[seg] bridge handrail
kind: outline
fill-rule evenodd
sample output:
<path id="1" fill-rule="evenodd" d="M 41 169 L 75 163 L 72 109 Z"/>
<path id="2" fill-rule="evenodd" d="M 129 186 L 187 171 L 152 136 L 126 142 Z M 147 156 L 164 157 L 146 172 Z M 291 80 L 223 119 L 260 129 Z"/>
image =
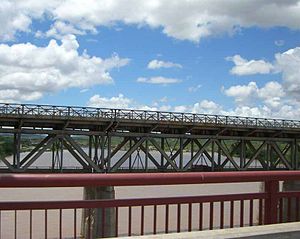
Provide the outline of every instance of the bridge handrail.
<path id="1" fill-rule="evenodd" d="M 186 113 L 175 112 L 153 111 L 144 110 L 122 109 L 97 108 L 91 107 L 65 106 L 44 105 L 26 104 L 18 104 L 0 103 L 0 115 L 11 115 L 24 116 L 28 115 L 33 116 L 46 116 L 53 117 L 76 118 L 95 118 L 110 119 L 115 121 L 122 120 L 137 120 L 148 121 L 169 122 L 173 122 L 199 124 L 208 124 L 213 125 L 232 126 L 252 127 L 269 128 L 300 128 L 300 120 L 275 119 L 233 116 L 217 115 L 204 114 Z"/>
<path id="2" fill-rule="evenodd" d="M 134 235 L 155 234 L 159 232 L 171 233 L 176 225 L 170 226 L 172 221 L 177 223 L 177 232 L 208 229 L 212 230 L 217 228 L 253 226 L 295 221 L 299 221 L 299 213 L 300 191 L 280 191 L 280 181 L 300 180 L 300 171 L 280 171 L 276 172 L 255 171 L 251 172 L 226 172 L 170 173 L 89 174 L 0 174 L 0 189 L 7 188 L 31 188 L 72 187 L 124 186 L 173 185 L 205 184 L 214 183 L 224 186 L 228 183 L 263 182 L 263 192 L 248 192 L 236 193 L 224 192 L 220 194 L 188 195 L 163 197 L 154 193 L 153 197 L 138 196 L 118 199 L 103 199 L 67 200 L 55 201 L 51 199 L 45 200 L 23 201 L 22 195 L 16 200 L 5 201 L 1 200 L 0 205 L 0 211 L 9 217 L 0 217 L 1 226 L 4 222 L 9 226 L 0 228 L 1 235 L 7 235 L 11 233 L 11 237 L 18 238 L 21 233 L 17 232 L 16 228 L 24 228 L 17 216 L 20 212 L 29 211 L 27 215 L 21 216 L 29 221 L 27 228 L 24 231 L 28 228 L 30 239 L 35 231 L 31 228 L 38 228 L 41 224 L 33 218 L 36 212 L 42 213 L 44 231 L 38 236 L 47 238 L 48 227 L 52 226 L 54 221 L 58 223 L 57 238 L 61 238 L 67 234 L 62 229 L 67 225 L 73 229 L 74 238 L 78 238 L 78 220 L 80 215 L 85 225 L 82 231 L 86 238 L 91 238 L 92 233 L 99 229 L 100 238 L 115 236 L 116 238 L 126 232 L 128 236 Z M 97 214 L 102 219 L 97 221 L 98 226 L 94 227 L 92 223 Z M 47 218 L 51 209 L 51 221 Z M 107 223 L 109 218 L 116 218 Z M 77 211 L 82 209 L 82 215 Z M 124 229 L 124 224 L 129 230 Z M 11 218 L 9 212 L 13 213 Z M 292 213 L 292 209 L 297 213 Z M 149 225 L 147 230 L 145 225 Z"/>
<path id="3" fill-rule="evenodd" d="M 283 170 L 281 171 L 255 171 L 233 172 L 194 172 L 184 173 L 180 172 L 172 173 L 125 173 L 103 174 L 89 174 L 67 173 L 60 173 L 10 174 L 0 174 L 0 188 L 13 188 L 26 187 L 30 188 L 41 187 L 74 187 L 97 186 L 136 186 L 173 185 L 188 184 L 233 183 L 252 182 L 275 181 L 283 181 L 300 180 L 300 171 L 293 171 Z"/>

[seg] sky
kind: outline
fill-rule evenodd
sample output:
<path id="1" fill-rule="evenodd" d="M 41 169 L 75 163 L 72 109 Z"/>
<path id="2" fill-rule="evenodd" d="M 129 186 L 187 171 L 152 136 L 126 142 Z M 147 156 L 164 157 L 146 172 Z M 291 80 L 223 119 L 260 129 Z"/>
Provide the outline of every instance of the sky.
<path id="1" fill-rule="evenodd" d="M 300 0 L 245 0 L 241 1 L 231 0 L 153 0 L 149 1 L 131 0 L 1 0 L 0 7 L 0 102 L 66 105 L 169 111 L 274 118 L 300 119 Z"/>

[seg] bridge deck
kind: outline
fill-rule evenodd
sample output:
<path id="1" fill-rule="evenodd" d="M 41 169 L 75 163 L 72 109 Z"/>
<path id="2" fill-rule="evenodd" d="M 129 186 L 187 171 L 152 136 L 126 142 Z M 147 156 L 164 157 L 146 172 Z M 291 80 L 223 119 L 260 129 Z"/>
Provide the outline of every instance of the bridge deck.
<path id="1" fill-rule="evenodd" d="M 186 113 L 151 111 L 135 110 L 82 107 L 21 104 L 0 104 L 0 132 L 9 132 L 9 126 L 16 128 L 22 127 L 24 133 L 29 132 L 36 132 L 49 129 L 51 130 L 72 129 L 85 130 L 84 134 L 89 134 L 85 131 L 127 131 L 139 133 L 144 133 L 157 132 L 167 134 L 182 134 L 209 135 L 240 136 L 275 137 L 292 138 L 300 133 L 300 120 L 295 120 L 275 119 L 244 117 Z M 73 132 L 76 134 L 82 134 L 82 131 Z"/>

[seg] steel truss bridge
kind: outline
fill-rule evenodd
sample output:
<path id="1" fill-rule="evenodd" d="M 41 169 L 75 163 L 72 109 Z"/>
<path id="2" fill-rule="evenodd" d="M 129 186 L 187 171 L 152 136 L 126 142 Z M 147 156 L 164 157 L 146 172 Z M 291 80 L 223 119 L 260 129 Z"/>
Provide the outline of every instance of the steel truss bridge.
<path id="1" fill-rule="evenodd" d="M 256 170 L 278 170 L 282 169 L 295 170 L 299 169 L 300 129 L 300 121 L 214 115 L 118 109 L 22 104 L 0 104 L 0 137 L 11 137 L 13 146 L 13 157 L 0 158 L 1 172 L 81 172 L 110 173 L 123 171 L 130 172 L 199 171 L 222 171 L 229 170 L 233 171 Z M 36 139 L 35 143 L 23 153 L 22 140 L 27 137 Z M 69 159 L 74 160 L 76 167 L 67 167 L 65 163 L 67 151 Z M 46 154 L 46 166 L 37 166 L 42 154 Z"/>

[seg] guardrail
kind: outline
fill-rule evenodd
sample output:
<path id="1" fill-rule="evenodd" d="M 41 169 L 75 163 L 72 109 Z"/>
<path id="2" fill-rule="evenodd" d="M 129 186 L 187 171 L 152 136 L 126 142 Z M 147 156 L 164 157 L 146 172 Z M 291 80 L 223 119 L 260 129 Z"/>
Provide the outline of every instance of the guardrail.
<path id="1" fill-rule="evenodd" d="M 0 103 L 0 115 L 33 116 L 63 117 L 64 118 L 92 118 L 107 119 L 116 121 L 121 120 L 151 121 L 162 122 L 178 122 L 196 124 L 207 124 L 212 125 L 233 126 L 250 127 L 271 128 L 295 128 L 300 129 L 300 121 L 298 120 L 272 119 L 247 117 L 229 116 L 202 114 L 184 113 L 171 112 L 135 110 L 125 109 L 114 109 L 102 108 L 67 106 L 36 105 L 32 104 L 10 104 Z"/>
<path id="2" fill-rule="evenodd" d="M 48 226 L 57 223 L 57 238 L 71 237 L 78 238 L 80 230 L 78 224 L 81 209 L 85 210 L 86 229 L 85 234 L 87 238 L 94 238 L 94 227 L 100 228 L 102 237 L 108 236 L 108 230 L 106 222 L 108 209 L 112 210 L 109 215 L 114 217 L 115 226 L 109 229 L 115 236 L 124 235 L 124 230 L 120 235 L 120 228 L 127 229 L 126 235 L 138 235 L 163 233 L 210 229 L 232 227 L 238 227 L 278 223 L 285 221 L 300 221 L 299 213 L 300 191 L 294 192 L 279 192 L 279 181 L 300 180 L 300 172 L 296 171 L 264 172 L 258 172 L 174 173 L 139 174 L 14 174 L 6 174 L 0 175 L 0 188 L 49 187 L 85 187 L 108 186 L 136 186 L 159 185 L 194 184 L 223 183 L 225 188 L 225 183 L 248 182 L 264 182 L 264 192 L 214 195 L 174 197 L 138 198 L 130 199 L 85 200 L 63 201 L 0 201 L 0 235 L 4 234 L 6 230 L 13 230 L 11 237 L 18 238 L 18 216 L 24 211 L 28 213 L 26 219 L 28 230 L 29 237 L 32 238 L 34 225 L 33 218 L 37 213 L 44 214 L 39 216 L 39 226 L 43 227 L 44 233 L 38 237 L 48 238 Z M 63 215 L 67 210 L 69 214 L 69 220 L 67 227 L 72 229 L 72 235 L 64 235 Z M 12 212 L 12 225 L 1 227 L 3 220 L 8 220 L 8 216 L 1 216 L 8 211 Z M 100 209 L 101 221 L 99 225 L 95 221 L 95 209 Z M 52 221 L 50 221 L 50 212 L 56 211 L 55 217 L 51 213 Z M 177 226 L 171 229 L 171 222 Z"/>

